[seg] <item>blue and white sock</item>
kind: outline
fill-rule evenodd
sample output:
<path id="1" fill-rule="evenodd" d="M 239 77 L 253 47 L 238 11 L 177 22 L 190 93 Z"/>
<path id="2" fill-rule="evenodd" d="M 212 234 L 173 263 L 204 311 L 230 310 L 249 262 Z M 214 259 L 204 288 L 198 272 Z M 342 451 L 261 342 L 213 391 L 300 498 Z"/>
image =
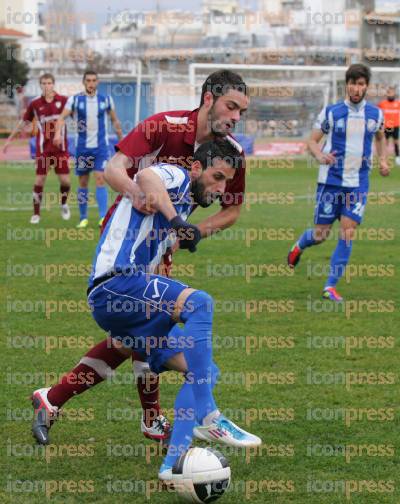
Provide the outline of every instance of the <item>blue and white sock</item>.
<path id="1" fill-rule="evenodd" d="M 330 273 L 325 285 L 325 288 L 331 287 L 335 287 L 339 280 L 342 276 L 348 263 L 351 254 L 352 248 L 352 241 L 347 241 L 343 239 L 339 239 L 337 246 L 334 252 L 331 257 Z"/>
<path id="2" fill-rule="evenodd" d="M 79 187 L 77 190 L 78 208 L 79 206 L 80 220 L 88 219 L 87 218 L 88 195 L 88 188 L 83 188 Z"/>
<path id="3" fill-rule="evenodd" d="M 316 240 L 314 238 L 314 229 L 310 228 L 305 231 L 300 237 L 297 243 L 300 249 L 303 250 L 308 247 L 310 247 L 317 244 Z"/>
<path id="4" fill-rule="evenodd" d="M 171 467 L 180 455 L 186 451 L 192 442 L 193 430 L 197 420 L 200 424 L 204 417 L 217 410 L 212 392 L 212 388 L 218 379 L 219 369 L 212 361 L 212 348 L 211 344 L 213 309 L 211 296 L 202 291 L 196 291 L 186 300 L 184 309 L 180 317 L 185 323 L 183 335 L 195 344 L 185 346 L 184 353 L 188 368 L 185 382 L 177 394 L 174 405 L 175 415 L 172 433 L 167 455 L 163 462 L 163 467 Z M 173 335 L 177 336 L 182 329 L 175 327 Z"/>
<path id="5" fill-rule="evenodd" d="M 99 214 L 100 218 L 102 218 L 106 215 L 108 207 L 108 193 L 107 188 L 106 186 L 102 186 L 100 187 L 96 187 L 96 199 L 98 206 Z"/>

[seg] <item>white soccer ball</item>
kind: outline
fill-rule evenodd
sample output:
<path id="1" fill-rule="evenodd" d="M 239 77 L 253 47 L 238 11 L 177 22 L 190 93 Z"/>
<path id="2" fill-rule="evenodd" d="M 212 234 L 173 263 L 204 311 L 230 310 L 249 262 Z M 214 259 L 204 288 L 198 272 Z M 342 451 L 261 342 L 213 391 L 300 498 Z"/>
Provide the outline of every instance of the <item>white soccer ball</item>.
<path id="1" fill-rule="evenodd" d="M 212 448 L 208 448 L 193 447 L 179 457 L 172 470 L 173 474 L 177 474 L 182 475 L 182 479 L 179 483 L 174 485 L 176 490 L 179 495 L 185 502 L 196 503 L 206 503 L 211 502 L 221 497 L 225 492 L 229 486 L 231 478 L 231 472 L 229 464 L 226 458 L 219 452 Z"/>

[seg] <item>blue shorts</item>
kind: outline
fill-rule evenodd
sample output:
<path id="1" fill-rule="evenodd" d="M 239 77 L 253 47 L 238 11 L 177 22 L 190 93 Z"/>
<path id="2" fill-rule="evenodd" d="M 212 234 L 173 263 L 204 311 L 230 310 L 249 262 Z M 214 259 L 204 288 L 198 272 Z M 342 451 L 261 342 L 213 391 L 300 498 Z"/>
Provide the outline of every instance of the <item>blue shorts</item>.
<path id="1" fill-rule="evenodd" d="M 362 220 L 367 200 L 368 191 L 357 188 L 351 188 L 335 186 L 323 184 L 318 184 L 317 188 L 314 218 L 314 224 L 331 224 L 337 219 L 341 219 L 341 216 L 345 216 L 360 224 Z"/>
<path id="2" fill-rule="evenodd" d="M 79 176 L 80 175 L 86 175 L 93 171 L 104 171 L 107 162 L 109 158 L 108 150 L 104 149 L 90 149 L 83 151 L 77 151 L 75 159 L 75 174 Z"/>
<path id="3" fill-rule="evenodd" d="M 99 326 L 113 338 L 122 342 L 124 346 L 140 353 L 145 356 L 152 370 L 157 373 L 165 370 L 164 363 L 172 356 L 183 351 L 185 347 L 185 342 L 169 334 L 170 330 L 176 323 L 172 318 L 177 298 L 187 286 L 177 281 L 158 275 L 151 275 L 141 272 L 126 274 L 120 274 L 94 287 L 89 293 L 88 302 L 95 320 Z"/>

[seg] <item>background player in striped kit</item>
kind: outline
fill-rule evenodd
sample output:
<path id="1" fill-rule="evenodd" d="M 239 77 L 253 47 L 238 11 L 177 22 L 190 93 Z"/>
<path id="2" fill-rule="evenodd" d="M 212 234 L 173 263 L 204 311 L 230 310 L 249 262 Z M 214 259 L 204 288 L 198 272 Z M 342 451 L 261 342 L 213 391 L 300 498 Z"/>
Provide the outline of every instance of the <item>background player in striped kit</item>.
<path id="1" fill-rule="evenodd" d="M 107 192 L 103 174 L 105 166 L 109 158 L 109 144 L 107 126 L 108 116 L 109 116 L 119 139 L 122 139 L 122 129 L 116 114 L 113 100 L 111 96 L 98 94 L 97 89 L 99 81 L 96 71 L 85 71 L 83 78 L 83 83 L 86 91 L 69 98 L 56 126 L 55 143 L 61 142 L 61 131 L 67 117 L 72 115 L 76 121 L 76 157 L 75 172 L 79 179 L 78 198 L 80 221 L 77 227 L 84 228 L 88 226 L 87 210 L 89 177 L 91 172 L 94 171 L 96 184 L 96 197 L 100 218 L 99 225 L 101 226 L 108 209 Z"/>
<path id="2" fill-rule="evenodd" d="M 329 235 L 333 223 L 336 219 L 340 219 L 340 233 L 337 246 L 331 258 L 330 273 L 323 290 L 323 297 L 335 301 L 342 301 L 342 297 L 336 292 L 336 286 L 345 269 L 351 255 L 352 243 L 356 227 L 361 223 L 366 204 L 369 187 L 369 175 L 372 165 L 372 149 L 374 137 L 379 158 L 379 168 L 382 176 L 389 175 L 383 128 L 383 114 L 379 108 L 369 103 L 365 99 L 371 76 L 369 67 L 361 64 L 355 64 L 350 66 L 346 72 L 346 99 L 335 104 L 326 106 L 320 113 L 312 131 L 308 145 L 312 154 L 320 163 L 314 220 L 315 225 L 314 229 L 307 229 L 293 246 L 288 255 L 288 266 L 295 267 L 299 261 L 301 255 L 306 248 L 322 243 Z M 322 149 L 319 143 L 325 135 L 326 139 Z"/>
<path id="3" fill-rule="evenodd" d="M 2 150 L 6 152 L 12 140 L 29 124 L 36 120 L 37 131 L 36 140 L 36 175 L 33 190 L 33 214 L 30 221 L 31 224 L 38 224 L 40 220 L 40 209 L 44 187 L 49 170 L 53 167 L 60 180 L 61 215 L 64 220 L 70 220 L 70 212 L 67 202 L 70 186 L 67 139 L 65 127 L 60 129 L 57 147 L 54 142 L 56 122 L 62 112 L 67 100 L 66 96 L 57 94 L 54 89 L 55 79 L 51 73 L 45 73 L 39 79 L 42 95 L 33 99 L 29 105 L 22 119 L 10 135 Z"/>

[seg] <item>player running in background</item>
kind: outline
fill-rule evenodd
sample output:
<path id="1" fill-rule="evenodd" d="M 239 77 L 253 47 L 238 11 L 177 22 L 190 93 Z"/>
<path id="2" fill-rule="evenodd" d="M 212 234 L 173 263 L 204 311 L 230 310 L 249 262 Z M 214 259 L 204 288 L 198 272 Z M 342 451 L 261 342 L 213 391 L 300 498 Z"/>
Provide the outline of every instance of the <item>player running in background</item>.
<path id="1" fill-rule="evenodd" d="M 332 225 L 336 219 L 340 219 L 340 232 L 337 246 L 331 258 L 330 273 L 323 290 L 323 298 L 339 302 L 343 300 L 336 290 L 336 285 L 343 274 L 350 258 L 355 230 L 362 220 L 369 188 L 369 175 L 372 165 L 373 138 L 376 138 L 376 148 L 379 158 L 379 169 L 382 176 L 389 175 L 383 130 L 383 114 L 379 108 L 367 102 L 365 98 L 371 76 L 369 67 L 361 64 L 354 64 L 347 69 L 345 78 L 346 84 L 346 99 L 335 104 L 326 106 L 320 113 L 312 131 L 308 144 L 311 153 L 320 163 L 314 219 L 315 227 L 305 231 L 291 249 L 288 255 L 288 266 L 295 267 L 305 249 L 323 242 L 329 235 Z M 321 149 L 320 142 L 325 135 L 325 143 Z"/>
<path id="2" fill-rule="evenodd" d="M 155 213 L 147 216 L 133 208 L 129 197 L 124 197 L 108 223 L 97 247 L 88 289 L 88 301 L 97 324 L 109 333 L 120 353 L 130 355 L 133 350 L 146 353 L 153 372 L 158 373 L 171 369 L 185 373 L 185 382 L 177 395 L 174 407 L 175 421 L 168 452 L 159 473 L 160 480 L 173 480 L 172 466 L 181 454 L 187 450 L 192 440 L 194 425 L 203 440 L 220 442 L 232 446 L 247 447 L 261 445 L 261 439 L 244 431 L 220 413 L 215 403 L 212 392 L 212 334 L 213 300 L 206 292 L 193 289 L 179 282 L 153 273 L 170 243 L 172 230 L 180 240 L 180 247 L 194 252 L 201 237 L 200 229 L 185 222 L 195 204 L 207 208 L 224 190 L 227 182 L 241 165 L 241 155 L 226 139 L 203 144 L 195 153 L 189 172 L 179 166 L 163 163 L 154 165 L 139 172 L 135 178 L 144 196 L 150 196 Z M 38 421 L 47 409 L 57 415 L 57 408 L 50 402 L 51 388 L 46 397 L 35 392 L 33 399 L 39 412 Z M 33 431 L 36 438 L 49 436 L 46 427 L 35 421 Z M 184 323 L 184 328 L 172 333 L 178 321 Z"/>
<path id="3" fill-rule="evenodd" d="M 396 88 L 392 86 L 387 89 L 386 100 L 381 101 L 378 105 L 383 112 L 384 116 L 384 131 L 388 147 L 389 145 L 390 138 L 393 138 L 394 149 L 395 153 L 395 161 L 396 165 L 400 166 L 399 140 L 400 120 L 400 100 L 396 99 Z"/>
<path id="4" fill-rule="evenodd" d="M 80 221 L 77 228 L 85 228 L 88 224 L 87 212 L 89 189 L 88 191 L 90 173 L 94 170 L 96 186 L 96 198 L 100 218 L 99 225 L 101 226 L 108 209 L 107 192 L 103 174 L 105 165 L 109 158 L 109 146 L 107 126 L 108 116 L 109 116 L 119 139 L 123 138 L 121 126 L 116 114 L 113 100 L 111 96 L 97 94 L 99 80 L 96 72 L 86 71 L 83 77 L 85 92 L 76 95 L 69 98 L 62 113 L 57 122 L 56 126 L 55 143 L 61 142 L 61 133 L 65 123 L 65 119 L 69 116 L 73 116 L 76 121 L 77 135 L 75 172 L 79 180 L 79 187 L 77 193 L 80 216 Z"/>
<path id="5" fill-rule="evenodd" d="M 131 180 L 138 170 L 158 162 L 166 161 L 178 163 L 185 168 L 190 166 L 195 150 L 206 141 L 218 138 L 227 138 L 242 156 L 242 166 L 237 169 L 232 180 L 227 181 L 224 193 L 221 197 L 221 209 L 201 222 L 198 226 L 204 237 L 233 225 L 239 216 L 245 188 L 245 162 L 241 147 L 230 135 L 234 127 L 248 107 L 249 102 L 246 85 L 238 74 L 224 70 L 213 73 L 206 79 L 202 87 L 200 107 L 192 111 L 172 111 L 154 115 L 142 122 L 117 145 L 119 151 L 107 164 L 105 176 L 112 187 L 130 198 L 136 209 L 146 212 L 139 187 Z M 51 389 L 49 399 L 52 404 L 60 408 L 72 397 L 83 392 L 105 380 L 127 358 L 106 338 L 89 350 L 71 372 L 62 378 L 59 384 Z M 146 437 L 155 440 L 166 440 L 170 434 L 169 422 L 161 413 L 158 376 L 150 372 L 148 364 L 141 354 L 134 352 L 133 370 L 143 411 L 141 430 Z M 73 375 L 91 377 L 91 381 L 72 379 Z M 41 389 L 37 393 L 46 400 L 46 393 Z M 45 417 L 44 423 L 50 426 L 50 414 Z M 114 205 L 107 216 L 111 215 L 118 205 Z"/>
<path id="6" fill-rule="evenodd" d="M 60 193 L 61 215 L 64 220 L 70 220 L 70 212 L 67 201 L 70 190 L 70 182 L 68 158 L 69 158 L 67 143 L 66 128 L 60 130 L 58 145 L 56 146 L 54 142 L 56 122 L 62 112 L 68 97 L 57 94 L 54 89 L 55 79 L 53 75 L 45 72 L 39 79 L 42 95 L 33 99 L 29 105 L 24 115 L 8 138 L 3 148 L 5 153 L 14 138 L 35 120 L 37 128 L 36 143 L 36 175 L 33 190 L 33 214 L 30 220 L 30 224 L 38 224 L 40 220 L 40 210 L 44 187 L 49 170 L 53 166 L 60 182 Z"/>

